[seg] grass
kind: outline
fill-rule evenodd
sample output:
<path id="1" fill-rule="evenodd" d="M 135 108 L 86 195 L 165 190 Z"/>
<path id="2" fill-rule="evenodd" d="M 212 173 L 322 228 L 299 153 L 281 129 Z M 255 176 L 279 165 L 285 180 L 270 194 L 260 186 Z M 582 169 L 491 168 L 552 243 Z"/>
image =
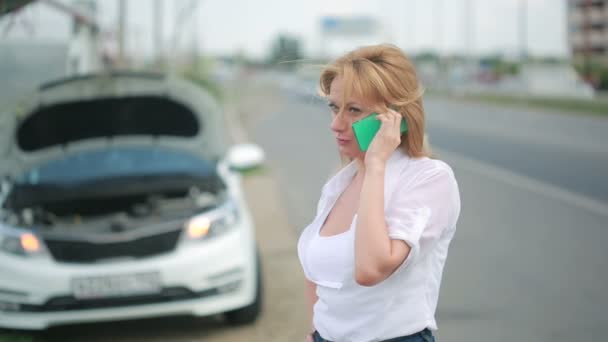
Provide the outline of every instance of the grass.
<path id="1" fill-rule="evenodd" d="M 261 165 L 263 166 L 259 166 L 246 169 L 239 170 L 239 173 L 244 177 L 252 176 L 261 175 L 267 174 L 269 171 L 268 167 L 265 165 Z"/>
<path id="2" fill-rule="evenodd" d="M 544 109 L 563 113 L 574 114 L 585 114 L 599 116 L 608 117 L 608 100 L 604 99 L 592 99 L 588 100 L 584 99 L 566 98 L 539 97 L 535 96 L 519 96 L 492 94 L 473 94 L 457 95 L 441 92 L 429 91 L 429 95 L 434 96 L 446 96 L 450 98 L 462 99 L 462 100 L 497 104 L 501 105 L 534 108 Z"/>

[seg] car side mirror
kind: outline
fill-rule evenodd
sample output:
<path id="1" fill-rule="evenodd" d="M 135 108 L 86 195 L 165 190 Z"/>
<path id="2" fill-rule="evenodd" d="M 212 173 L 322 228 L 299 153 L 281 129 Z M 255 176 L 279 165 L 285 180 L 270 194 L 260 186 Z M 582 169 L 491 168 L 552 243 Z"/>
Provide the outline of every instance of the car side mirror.
<path id="1" fill-rule="evenodd" d="M 240 172 L 250 171 L 259 167 L 265 162 L 265 154 L 261 147 L 255 144 L 239 144 L 229 148 L 227 159 L 228 165 L 232 171 L 233 170 Z"/>

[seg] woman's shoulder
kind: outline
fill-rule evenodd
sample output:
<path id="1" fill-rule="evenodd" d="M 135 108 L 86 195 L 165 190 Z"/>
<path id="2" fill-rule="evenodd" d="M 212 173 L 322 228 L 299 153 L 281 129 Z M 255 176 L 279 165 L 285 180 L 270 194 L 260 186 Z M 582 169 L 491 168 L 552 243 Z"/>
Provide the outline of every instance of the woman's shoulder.
<path id="1" fill-rule="evenodd" d="M 408 182 L 408 184 L 432 181 L 441 179 L 448 180 L 455 182 L 455 175 L 450 165 L 445 161 L 428 157 L 419 157 L 417 158 L 411 158 L 408 163 L 407 167 L 405 168 L 400 176 L 401 179 L 408 179 L 412 182 Z"/>
<path id="2" fill-rule="evenodd" d="M 329 175 L 326 180 L 322 188 L 322 192 L 324 192 L 329 188 L 338 188 L 346 184 L 343 183 L 350 181 L 350 180 L 357 170 L 355 161 L 353 160 L 346 164 L 336 164 L 333 171 Z"/>
<path id="3" fill-rule="evenodd" d="M 426 157 L 411 158 L 408 166 L 405 170 L 405 172 L 422 173 L 447 172 L 453 175 L 453 171 L 450 165 L 446 162 L 442 160 L 428 157 L 424 156 Z"/>

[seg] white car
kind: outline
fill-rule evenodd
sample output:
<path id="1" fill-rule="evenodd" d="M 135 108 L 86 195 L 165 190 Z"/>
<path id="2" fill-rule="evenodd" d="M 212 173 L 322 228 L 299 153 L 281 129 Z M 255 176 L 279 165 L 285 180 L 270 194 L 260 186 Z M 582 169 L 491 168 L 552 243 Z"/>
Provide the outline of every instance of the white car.
<path id="1" fill-rule="evenodd" d="M 258 166 L 263 162 L 263 152 L 255 145 L 237 145 L 228 150 L 223 138 L 226 133 L 225 122 L 217 105 L 205 91 L 184 80 L 156 74 L 117 73 L 65 79 L 43 85 L 12 111 L 0 113 L 0 174 L 3 178 L 0 198 L 0 328 L 35 330 L 57 325 L 182 314 L 202 316 L 223 313 L 230 324 L 252 323 L 260 313 L 262 296 L 261 270 L 255 242 L 254 226 L 242 192 L 240 171 Z"/>

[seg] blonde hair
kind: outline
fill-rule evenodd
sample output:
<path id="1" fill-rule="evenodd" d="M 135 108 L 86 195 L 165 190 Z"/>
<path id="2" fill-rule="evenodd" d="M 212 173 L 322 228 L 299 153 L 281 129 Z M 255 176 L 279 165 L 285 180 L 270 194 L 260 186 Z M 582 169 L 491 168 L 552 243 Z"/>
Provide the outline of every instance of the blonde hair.
<path id="1" fill-rule="evenodd" d="M 325 66 L 320 76 L 320 91 L 323 96 L 329 96 L 331 84 L 337 77 L 341 78 L 344 85 L 343 102 L 353 94 L 357 96 L 371 100 L 375 103 L 399 112 L 405 119 L 409 130 L 402 135 L 401 148 L 412 157 L 430 156 L 431 152 L 425 140 L 425 115 L 422 100 L 424 89 L 419 83 L 413 63 L 400 49 L 393 45 L 386 44 L 361 47 L 348 53 Z"/>

